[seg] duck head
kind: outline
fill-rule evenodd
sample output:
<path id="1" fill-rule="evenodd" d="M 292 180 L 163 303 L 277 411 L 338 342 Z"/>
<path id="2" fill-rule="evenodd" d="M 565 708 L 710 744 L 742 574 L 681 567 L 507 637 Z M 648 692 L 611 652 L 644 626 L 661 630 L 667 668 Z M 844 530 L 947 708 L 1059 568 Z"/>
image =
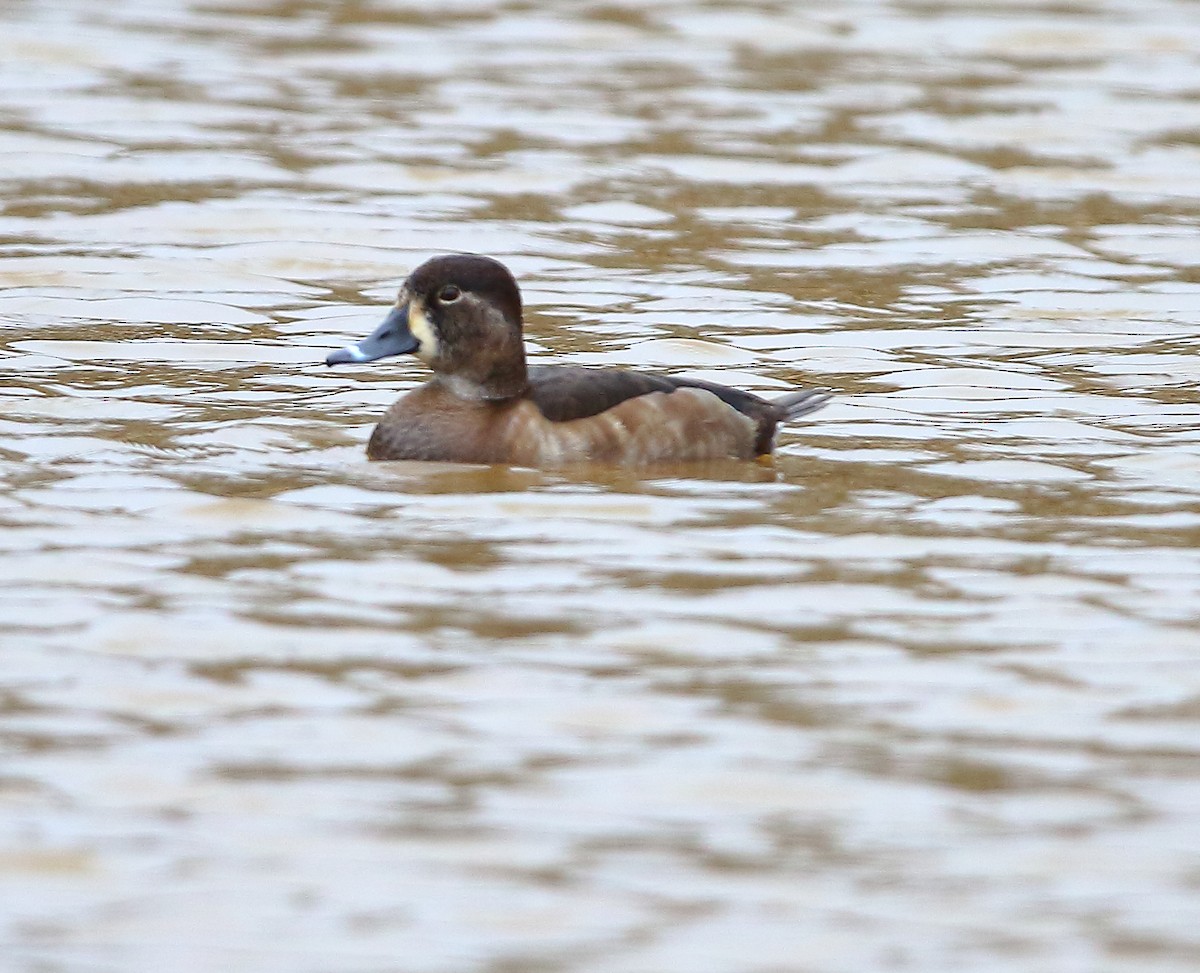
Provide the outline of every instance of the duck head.
<path id="1" fill-rule="evenodd" d="M 367 362 L 394 355 L 415 354 L 433 369 L 436 378 L 463 399 L 500 400 L 522 395 L 528 386 L 522 331 L 522 307 L 519 289 L 511 273 L 498 261 L 478 255 L 459 254 L 433 258 L 415 269 L 402 286 L 395 306 L 376 330 L 361 341 L 334 352 L 326 358 L 326 365 Z"/>

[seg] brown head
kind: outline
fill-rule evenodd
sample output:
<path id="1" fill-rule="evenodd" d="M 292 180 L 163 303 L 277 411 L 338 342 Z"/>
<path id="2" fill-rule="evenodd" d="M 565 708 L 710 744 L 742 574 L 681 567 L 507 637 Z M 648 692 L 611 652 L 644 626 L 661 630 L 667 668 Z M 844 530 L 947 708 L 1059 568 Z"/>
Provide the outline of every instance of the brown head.
<path id="1" fill-rule="evenodd" d="M 400 290 L 396 306 L 376 331 L 361 341 L 331 354 L 326 358 L 327 365 L 370 361 L 391 355 L 413 353 L 426 362 L 449 389 L 464 399 L 500 400 L 524 394 L 528 384 L 522 336 L 522 309 L 519 289 L 510 272 L 499 262 L 484 256 L 461 254 L 433 258 L 414 270 Z"/>

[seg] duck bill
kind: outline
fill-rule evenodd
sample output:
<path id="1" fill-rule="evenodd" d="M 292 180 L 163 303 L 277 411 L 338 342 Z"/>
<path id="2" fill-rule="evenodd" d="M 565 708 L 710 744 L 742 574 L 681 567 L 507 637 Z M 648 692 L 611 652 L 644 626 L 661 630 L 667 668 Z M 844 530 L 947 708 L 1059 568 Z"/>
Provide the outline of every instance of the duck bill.
<path id="1" fill-rule="evenodd" d="M 409 303 L 395 306 L 379 327 L 368 336 L 360 341 L 333 352 L 324 360 L 327 365 L 370 362 L 384 357 L 415 352 L 420 344 L 410 329 L 409 318 Z"/>

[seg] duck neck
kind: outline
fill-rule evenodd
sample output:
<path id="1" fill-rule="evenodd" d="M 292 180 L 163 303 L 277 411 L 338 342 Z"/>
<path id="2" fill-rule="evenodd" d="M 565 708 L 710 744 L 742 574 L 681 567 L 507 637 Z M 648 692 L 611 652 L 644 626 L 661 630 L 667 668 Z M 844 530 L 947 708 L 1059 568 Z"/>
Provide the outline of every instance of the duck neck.
<path id="1" fill-rule="evenodd" d="M 494 362 L 485 372 L 477 373 L 473 370 L 463 370 L 438 375 L 439 382 L 457 397 L 464 400 L 486 402 L 497 402 L 521 397 L 529 391 L 528 377 L 523 348 L 517 356 L 509 358 L 502 362 Z"/>

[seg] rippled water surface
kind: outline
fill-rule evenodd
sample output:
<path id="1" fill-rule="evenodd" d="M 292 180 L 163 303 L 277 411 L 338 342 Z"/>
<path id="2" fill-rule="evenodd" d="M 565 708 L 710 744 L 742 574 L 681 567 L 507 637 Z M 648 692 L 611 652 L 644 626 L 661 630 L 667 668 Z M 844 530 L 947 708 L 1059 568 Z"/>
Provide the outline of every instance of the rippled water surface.
<path id="1" fill-rule="evenodd" d="M 768 973 L 1193 971 L 1200 968 L 1200 271 L 1200 8 L 1183 0 L 706 2 L 333 2 L 0 0 L 0 631 L 0 968 L 6 973 Z M 820 383 L 840 392 L 828 410 L 784 431 L 774 465 L 732 464 L 635 474 L 366 463 L 362 449 L 375 416 L 426 374 L 415 360 L 327 371 L 324 353 L 371 330 L 404 274 L 432 253 L 481 250 L 509 262 L 525 286 L 530 352 L 537 361 L 651 366 L 766 391 Z"/>

